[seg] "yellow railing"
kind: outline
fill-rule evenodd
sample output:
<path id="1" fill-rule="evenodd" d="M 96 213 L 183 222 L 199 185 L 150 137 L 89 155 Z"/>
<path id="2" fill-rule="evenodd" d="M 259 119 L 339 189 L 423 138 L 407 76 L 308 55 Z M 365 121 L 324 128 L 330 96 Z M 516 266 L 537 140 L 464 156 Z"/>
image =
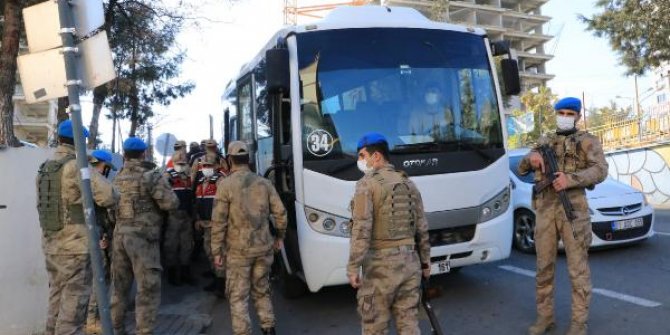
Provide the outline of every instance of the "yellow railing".
<path id="1" fill-rule="evenodd" d="M 612 150 L 636 147 L 655 143 L 661 141 L 670 140 L 670 113 L 664 113 L 653 117 L 640 118 L 636 117 L 631 119 L 620 120 L 613 120 L 609 123 L 605 125 L 593 128 L 589 128 L 588 131 L 599 138 L 605 150 Z"/>

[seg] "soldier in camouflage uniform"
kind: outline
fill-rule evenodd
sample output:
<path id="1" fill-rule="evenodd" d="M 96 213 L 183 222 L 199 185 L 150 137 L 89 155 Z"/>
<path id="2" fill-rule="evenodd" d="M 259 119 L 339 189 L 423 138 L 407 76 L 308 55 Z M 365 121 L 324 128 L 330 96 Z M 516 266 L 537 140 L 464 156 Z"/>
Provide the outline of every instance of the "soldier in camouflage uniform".
<path id="1" fill-rule="evenodd" d="M 273 259 L 273 244 L 276 251 L 281 248 L 285 234 L 287 222 L 286 211 L 276 191 L 270 181 L 251 172 L 248 166 L 249 154 L 247 147 L 243 142 L 237 141 L 230 143 L 228 151 L 232 166 L 231 175 L 219 182 L 212 215 L 212 252 L 215 258 L 215 264 L 219 267 L 223 266 L 225 256 L 226 272 L 226 290 L 231 312 L 233 335 L 251 335 L 251 330 L 248 303 L 250 292 L 254 301 L 263 334 L 275 334 L 275 319 L 271 299 L 269 275 Z M 274 224 L 277 234 L 275 239 L 270 232 L 270 215 L 274 220 Z"/>
<path id="2" fill-rule="evenodd" d="M 58 128 L 58 138 L 59 144 L 53 157 L 41 165 L 37 179 L 38 211 L 43 234 L 42 245 L 45 256 L 49 282 L 48 315 L 45 334 L 49 335 L 60 334 L 81 334 L 86 320 L 86 308 L 91 290 L 91 281 L 92 275 L 88 245 L 88 235 L 84 217 L 80 184 L 81 176 L 76 164 L 72 124 L 70 119 L 61 123 Z M 114 205 L 118 197 L 111 183 L 98 173 L 92 170 L 90 177 L 94 201 L 97 206 L 109 207 Z M 88 132 L 84 128 L 84 136 L 88 138 Z"/>
<path id="3" fill-rule="evenodd" d="M 598 138 L 583 131 L 577 130 L 575 126 L 581 110 L 581 101 L 576 98 L 564 98 L 556 103 L 554 107 L 557 113 L 557 132 L 539 139 L 538 145 L 551 145 L 556 154 L 559 172 L 552 186 L 533 196 L 533 206 L 536 212 L 535 243 L 537 258 L 536 290 L 537 320 L 529 329 L 529 334 L 542 334 L 554 328 L 554 279 L 557 248 L 559 239 L 563 241 L 568 265 L 568 270 L 572 286 L 572 312 L 571 323 L 568 335 L 587 334 L 587 321 L 592 288 L 588 260 L 588 249 L 591 243 L 592 235 L 591 225 L 585 189 L 592 188 L 607 177 L 608 167 Z M 520 161 L 518 169 L 519 174 L 524 175 L 534 169 L 536 183 L 544 179 L 545 162 L 537 151 L 533 150 Z M 564 189 L 574 208 L 575 219 L 571 224 L 556 193 Z"/>
<path id="4" fill-rule="evenodd" d="M 113 239 L 112 278 L 113 292 L 111 305 L 112 319 L 115 335 L 125 335 L 124 322 L 131 286 L 135 278 L 137 290 L 135 302 L 136 335 L 153 334 L 161 295 L 160 232 L 162 220 L 161 211 L 168 211 L 178 209 L 179 201 L 169 184 L 166 177 L 156 170 L 154 164 L 143 160 L 147 145 L 139 138 L 129 137 L 123 144 L 125 165 L 115 178 L 114 183 L 121 195 L 116 212 L 116 222 Z"/>
<path id="5" fill-rule="evenodd" d="M 368 133 L 358 141 L 358 167 L 365 175 L 357 182 L 352 204 L 352 232 L 347 273 L 351 286 L 357 289 L 358 311 L 362 319 L 362 335 L 387 334 L 390 321 L 393 316 L 398 334 L 405 335 L 421 334 L 418 325 L 418 311 L 421 276 L 428 278 L 430 274 L 429 260 L 430 252 L 427 222 L 425 218 L 420 192 L 404 172 L 398 171 L 389 163 L 389 153 L 388 144 L 383 135 L 376 133 Z"/>
<path id="6" fill-rule="evenodd" d="M 174 192 L 180 200 L 179 208 L 169 212 L 167 227 L 165 232 L 164 251 L 165 255 L 164 259 L 167 267 L 168 282 L 173 285 L 179 285 L 183 282 L 189 284 L 193 283 L 190 267 L 190 259 L 193 247 L 193 195 L 192 186 L 185 154 L 180 152 L 178 155 L 173 156 L 173 167 L 166 170 L 165 174 Z"/>
<path id="7" fill-rule="evenodd" d="M 110 242 L 113 229 L 113 221 L 111 213 L 114 209 L 96 206 L 96 219 L 101 229 L 99 246 L 102 251 L 103 268 L 105 269 L 105 281 L 109 286 L 111 258 L 111 246 Z M 94 150 L 89 157 L 89 162 L 91 166 L 106 178 L 109 178 L 109 174 L 112 170 L 117 171 L 112 162 L 112 155 L 108 151 L 102 150 Z M 86 333 L 91 334 L 101 334 L 102 330 L 99 320 L 99 314 L 97 300 L 97 296 L 95 293 L 96 281 L 93 281 L 93 290 L 90 296 L 88 307 L 88 314 L 86 325 Z"/>

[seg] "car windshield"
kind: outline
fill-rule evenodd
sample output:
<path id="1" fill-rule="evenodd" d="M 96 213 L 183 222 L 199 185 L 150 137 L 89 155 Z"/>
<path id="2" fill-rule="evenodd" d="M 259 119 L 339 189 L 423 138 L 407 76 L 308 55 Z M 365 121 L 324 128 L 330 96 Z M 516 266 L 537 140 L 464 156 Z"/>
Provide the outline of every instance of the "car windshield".
<path id="1" fill-rule="evenodd" d="M 298 39 L 300 76 L 302 85 L 302 119 L 305 160 L 330 159 L 343 156 L 355 157 L 358 139 L 366 132 L 375 131 L 387 136 L 392 154 L 405 154 L 430 152 L 471 151 L 503 147 L 503 142 L 497 98 L 484 41 L 481 36 L 451 31 L 418 29 L 380 29 L 345 29 L 301 34 Z"/>
<path id="2" fill-rule="evenodd" d="M 532 172 L 525 175 L 521 175 L 517 173 L 519 163 L 520 163 L 524 156 L 522 155 L 518 155 L 520 156 L 511 156 L 509 157 L 510 169 L 520 180 L 526 183 L 533 184 L 534 182 L 534 175 Z"/>

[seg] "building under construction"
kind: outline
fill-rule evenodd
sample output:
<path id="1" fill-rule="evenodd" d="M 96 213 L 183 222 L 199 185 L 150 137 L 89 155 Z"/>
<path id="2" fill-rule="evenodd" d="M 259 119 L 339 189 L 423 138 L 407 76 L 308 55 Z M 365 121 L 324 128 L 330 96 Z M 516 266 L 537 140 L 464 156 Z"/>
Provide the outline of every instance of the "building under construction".
<path id="1" fill-rule="evenodd" d="M 492 41 L 504 40 L 509 41 L 517 56 L 524 91 L 539 86 L 546 86 L 547 81 L 555 77 L 547 73 L 545 65 L 553 56 L 545 52 L 545 45 L 553 37 L 544 33 L 544 24 L 550 21 L 551 17 L 542 15 L 541 7 L 550 0 L 470 0 L 460 1 L 438 0 L 360 0 L 326 3 L 329 1 L 285 0 L 285 24 L 296 24 L 299 16 L 309 18 L 316 18 L 323 17 L 327 11 L 342 5 L 363 5 L 370 4 L 411 7 L 416 9 L 432 20 L 446 22 L 485 29 Z"/>
<path id="2" fill-rule="evenodd" d="M 437 0 L 381 0 L 381 4 L 393 6 L 407 6 L 415 8 L 431 19 L 438 21 L 443 21 L 473 27 L 485 28 L 491 41 L 505 40 L 510 42 L 511 47 L 515 50 L 519 66 L 524 91 L 539 86 L 546 86 L 547 81 L 553 78 L 552 74 L 547 74 L 545 64 L 553 57 L 545 52 L 545 45 L 552 37 L 544 33 L 543 25 L 550 21 L 551 17 L 542 15 L 541 7 L 550 0 L 473 0 L 459 1 Z"/>

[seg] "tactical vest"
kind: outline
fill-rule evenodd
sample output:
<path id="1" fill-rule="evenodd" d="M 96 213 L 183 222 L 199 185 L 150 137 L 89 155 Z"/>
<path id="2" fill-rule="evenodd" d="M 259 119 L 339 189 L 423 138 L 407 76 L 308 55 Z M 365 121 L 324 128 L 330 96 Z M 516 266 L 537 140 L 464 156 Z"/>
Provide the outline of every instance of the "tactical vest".
<path id="1" fill-rule="evenodd" d="M 133 226 L 139 226 L 135 228 L 148 228 L 152 234 L 159 224 L 158 222 L 149 222 L 150 226 L 146 227 L 140 227 L 147 223 L 141 220 L 137 220 L 143 215 L 154 213 L 158 213 L 159 210 L 151 195 L 154 187 L 152 180 L 147 181 L 143 175 L 150 169 L 139 166 L 124 170 L 115 177 L 114 184 L 118 189 L 120 194 L 120 199 L 116 211 L 116 215 L 117 227 L 125 226 L 123 230 L 127 230 Z"/>
<path id="2" fill-rule="evenodd" d="M 573 173 L 587 168 L 587 157 L 581 143 L 588 135 L 588 133 L 584 131 L 578 131 L 565 137 L 564 135 L 552 134 L 546 137 L 542 144 L 546 143 L 551 145 L 555 152 L 558 166 L 560 171 L 566 173 Z M 535 174 L 535 180 L 538 181 L 543 179 L 542 172 L 538 170 Z"/>
<path id="3" fill-rule="evenodd" d="M 48 160 L 41 165 L 38 171 L 38 178 L 37 182 L 38 190 L 38 210 L 40 225 L 43 231 L 48 234 L 59 231 L 65 226 L 65 213 L 62 212 L 63 208 L 62 203 L 62 180 L 63 166 L 68 162 L 76 158 L 71 154 L 57 160 Z M 70 219 L 70 223 L 77 224 L 85 224 L 83 208 L 82 204 L 74 204 L 67 207 L 67 213 Z"/>
<path id="4" fill-rule="evenodd" d="M 382 187 L 381 202 L 381 206 L 375 206 L 374 217 L 374 223 L 372 233 L 372 241 L 371 245 L 373 249 L 380 249 L 415 244 L 414 238 L 416 233 L 417 207 L 417 196 L 412 190 L 407 177 L 403 172 L 395 171 L 397 172 L 385 173 L 375 172 L 371 177 Z"/>

